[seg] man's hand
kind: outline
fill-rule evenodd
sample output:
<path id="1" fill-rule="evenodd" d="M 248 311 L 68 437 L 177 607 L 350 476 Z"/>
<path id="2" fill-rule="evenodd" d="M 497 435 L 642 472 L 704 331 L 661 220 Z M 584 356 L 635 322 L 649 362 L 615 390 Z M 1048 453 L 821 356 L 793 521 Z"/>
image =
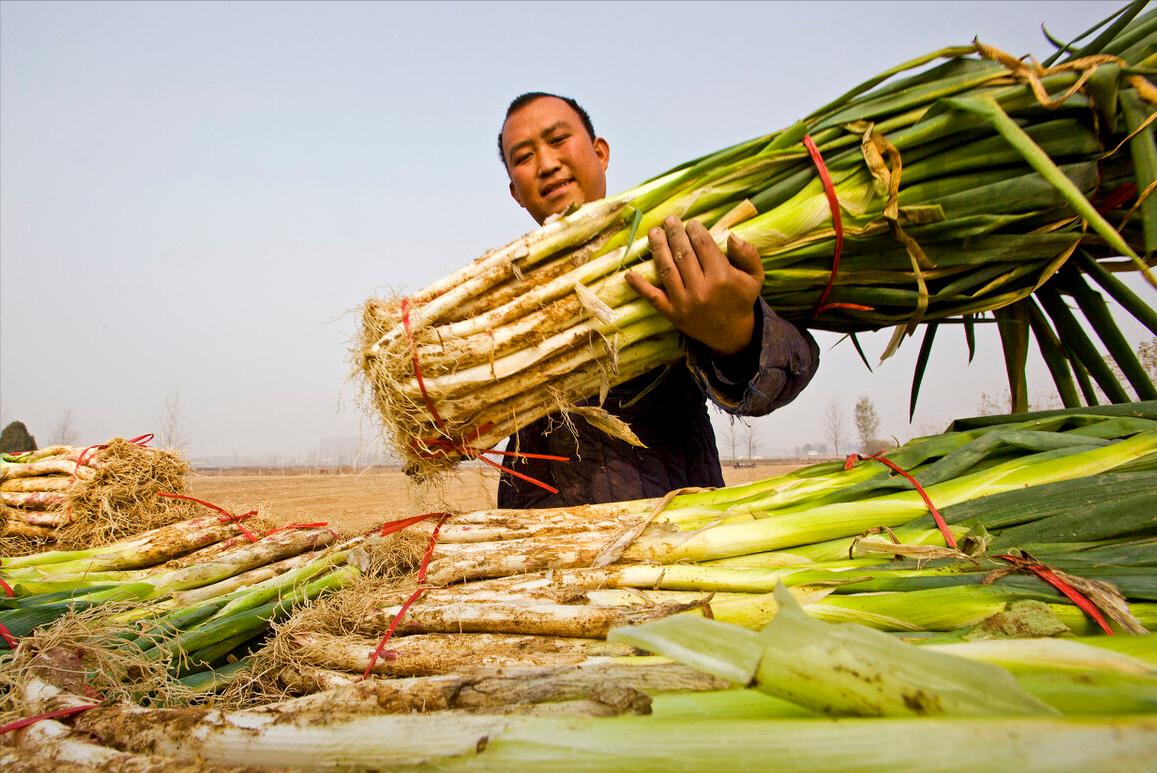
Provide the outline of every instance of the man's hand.
<path id="1" fill-rule="evenodd" d="M 755 324 L 754 305 L 762 286 L 764 271 L 758 252 L 753 246 L 733 235 L 729 236 L 726 257 L 715 243 L 707 228 L 695 220 L 685 226 L 673 215 L 665 220 L 662 227 L 652 228 L 648 235 L 657 275 L 664 288 L 657 287 L 630 270 L 625 279 L 637 293 L 652 304 L 660 314 L 669 320 L 684 334 L 708 346 L 715 354 L 724 356 L 738 354 L 751 342 Z"/>

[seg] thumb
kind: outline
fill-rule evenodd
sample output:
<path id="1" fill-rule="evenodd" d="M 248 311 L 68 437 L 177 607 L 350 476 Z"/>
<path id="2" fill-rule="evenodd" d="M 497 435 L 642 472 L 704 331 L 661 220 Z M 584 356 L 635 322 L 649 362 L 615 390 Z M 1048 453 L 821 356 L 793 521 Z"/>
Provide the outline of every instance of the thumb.
<path id="1" fill-rule="evenodd" d="M 673 308 L 665 292 L 654 285 L 642 276 L 633 270 L 628 270 L 625 275 L 625 280 L 638 295 L 650 303 L 664 317 L 671 319 L 674 312 Z"/>

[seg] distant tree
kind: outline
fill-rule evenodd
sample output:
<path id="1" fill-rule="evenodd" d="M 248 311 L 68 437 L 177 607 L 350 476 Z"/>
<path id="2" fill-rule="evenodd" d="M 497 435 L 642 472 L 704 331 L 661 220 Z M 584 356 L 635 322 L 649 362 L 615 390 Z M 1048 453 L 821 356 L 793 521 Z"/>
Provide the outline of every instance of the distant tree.
<path id="1" fill-rule="evenodd" d="M 824 421 L 825 437 L 831 442 L 836 456 L 840 456 L 840 447 L 846 433 L 846 416 L 837 399 L 833 397 L 829 401 L 825 410 Z"/>
<path id="2" fill-rule="evenodd" d="M 1146 342 L 1139 344 L 1136 351 L 1139 360 L 1142 366 L 1152 380 L 1157 381 L 1157 336 Z"/>
<path id="3" fill-rule="evenodd" d="M 1006 414 L 1011 413 L 1011 398 L 1010 391 L 1006 389 L 994 395 L 983 391 L 976 406 L 976 415 L 982 416 Z M 1028 411 L 1041 411 L 1064 407 L 1059 396 L 1054 392 L 1042 398 L 1030 399 L 1028 406 Z"/>
<path id="4" fill-rule="evenodd" d="M 854 420 L 860 441 L 861 451 L 865 453 L 874 453 L 871 447 L 877 444 L 877 436 L 879 429 L 879 418 L 873 402 L 868 396 L 862 395 L 857 401 L 854 408 Z"/>
<path id="5" fill-rule="evenodd" d="M 1009 412 L 1011 401 L 1008 390 L 1006 390 L 1002 393 L 996 394 L 991 394 L 987 392 L 982 392 L 979 400 L 976 406 L 976 414 L 982 416 L 1003 414 Z"/>
<path id="6" fill-rule="evenodd" d="M 754 423 L 748 421 L 744 422 L 746 446 L 746 457 L 748 462 L 753 462 L 757 450 L 759 446 L 759 441 L 755 431 Z"/>
<path id="7" fill-rule="evenodd" d="M 948 419 L 939 418 L 935 419 L 927 419 L 920 422 L 917 426 L 917 436 L 924 436 L 935 435 L 943 433 L 950 422 Z"/>
<path id="8" fill-rule="evenodd" d="M 69 445 L 75 445 L 77 442 L 77 432 L 75 428 L 73 410 L 69 407 L 63 413 L 54 430 L 51 440 L 52 444 Z"/>
<path id="9" fill-rule="evenodd" d="M 158 436 L 161 446 L 176 449 L 184 449 L 186 442 L 183 425 L 183 411 L 181 398 L 179 390 L 175 390 L 166 397 L 162 411 L 157 420 Z"/>
<path id="10" fill-rule="evenodd" d="M 1151 381 L 1157 382 L 1157 336 L 1149 341 L 1140 343 L 1135 351 L 1139 363 Z M 1117 381 L 1133 399 L 1138 399 L 1136 391 L 1116 361 L 1112 356 L 1106 354 L 1102 357 Z M 1094 386 L 1098 397 L 1102 402 L 1110 402 L 1098 384 Z"/>
<path id="11" fill-rule="evenodd" d="M 728 421 L 723 430 L 722 440 L 726 448 L 730 449 L 728 457 L 733 465 L 737 458 L 737 449 L 739 438 L 739 431 L 736 417 L 732 415 L 728 415 Z"/>
<path id="12" fill-rule="evenodd" d="M 9 453 L 36 450 L 38 446 L 33 436 L 31 436 L 23 422 L 13 421 L 6 426 L 0 433 L 0 452 Z"/>

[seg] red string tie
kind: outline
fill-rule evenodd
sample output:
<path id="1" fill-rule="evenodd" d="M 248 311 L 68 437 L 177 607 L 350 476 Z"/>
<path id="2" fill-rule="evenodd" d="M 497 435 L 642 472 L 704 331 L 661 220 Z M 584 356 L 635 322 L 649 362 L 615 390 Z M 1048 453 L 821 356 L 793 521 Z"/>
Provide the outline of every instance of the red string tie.
<path id="1" fill-rule="evenodd" d="M 9 649 L 15 650 L 18 643 L 16 638 L 7 627 L 0 623 L 0 639 L 2 639 Z"/>
<path id="2" fill-rule="evenodd" d="M 831 271 L 826 284 L 817 301 L 812 313 L 813 320 L 825 311 L 834 308 L 857 308 L 861 310 L 870 310 L 870 307 L 861 307 L 855 304 L 828 304 L 827 300 L 833 287 L 838 270 L 842 251 L 843 235 L 841 211 L 834 184 L 821 154 L 810 135 L 804 135 L 803 143 L 818 171 L 831 212 L 835 237 L 834 253 Z"/>
<path id="3" fill-rule="evenodd" d="M 73 715 L 96 707 L 99 703 L 92 704 L 73 706 L 63 708 L 14 721 L 10 723 L 0 726 L 0 735 L 24 728 L 43 720 L 59 718 Z"/>
<path id="4" fill-rule="evenodd" d="M 0 588 L 4 591 L 5 595 L 9 597 L 13 597 L 16 595 L 10 585 L 0 576 Z"/>
<path id="5" fill-rule="evenodd" d="M 380 527 L 375 527 L 365 534 L 372 534 L 376 532 L 379 536 L 384 537 L 397 532 L 433 517 L 441 516 L 441 513 L 429 513 L 387 522 Z"/>
<path id="6" fill-rule="evenodd" d="M 1096 208 L 1099 213 L 1104 215 L 1116 209 L 1137 195 L 1137 187 L 1132 183 L 1125 183 L 1106 196 L 1096 203 Z"/>
<path id="7" fill-rule="evenodd" d="M 395 532 L 422 521 L 435 517 L 439 519 L 431 534 L 420 565 L 417 577 L 417 588 L 400 607 L 371 657 L 369 663 L 362 675 L 363 680 L 369 677 L 375 664 L 385 652 L 385 648 L 395 631 L 410 608 L 428 589 L 425 583 L 428 569 L 437 541 L 441 527 L 450 516 L 448 513 L 430 513 L 384 524 L 379 533 L 384 535 Z M 396 659 L 397 654 L 393 652 L 393 656 L 386 655 L 387 659 Z"/>
<path id="8" fill-rule="evenodd" d="M 89 446 L 83 449 L 77 458 L 73 473 L 70 479 L 70 483 L 75 482 L 79 467 L 83 465 L 88 459 L 88 453 L 102 450 L 108 447 L 108 443 Z M 138 436 L 127 441 L 129 443 L 141 447 L 145 447 L 152 441 L 155 436 L 153 433 L 147 433 Z"/>
<path id="9" fill-rule="evenodd" d="M 222 523 L 233 523 L 250 542 L 256 542 L 260 539 L 242 523 L 243 520 L 256 515 L 258 511 L 252 510 L 240 515 L 233 514 L 218 506 L 197 498 L 171 492 L 159 492 L 157 496 L 166 498 L 192 502 L 210 509 L 220 514 Z"/>
<path id="10" fill-rule="evenodd" d="M 915 477 L 888 458 L 881 452 L 867 457 L 862 457 L 858 454 L 850 454 L 845 461 L 844 470 L 850 470 L 859 461 L 873 460 L 881 463 L 901 475 L 910 482 L 924 501 L 947 545 L 953 549 L 957 549 L 957 544 L 953 533 L 924 488 Z"/>
<path id="11" fill-rule="evenodd" d="M 1074 604 L 1094 620 L 1107 635 L 1114 636 L 1113 631 L 1092 601 L 1066 582 L 1051 569 L 1040 562 L 1013 555 L 1004 554 L 994 556 L 1011 564 L 1017 568 L 1034 574 L 1069 598 Z"/>
<path id="12" fill-rule="evenodd" d="M 512 469 L 487 458 L 483 454 L 493 454 L 518 458 L 534 458 L 556 461 L 569 462 L 569 458 L 559 456 L 528 454 L 520 452 L 499 451 L 492 449 L 482 449 L 467 445 L 462 441 L 456 442 L 443 438 L 424 440 L 424 445 L 444 452 L 448 451 L 481 461 L 493 468 L 506 473 L 539 487 L 553 494 L 558 494 L 558 489 L 540 480 Z M 446 434 L 445 424 L 426 388 L 416 345 L 411 328 L 409 315 L 410 309 L 409 297 L 402 299 L 401 310 L 402 321 L 411 355 L 412 364 L 418 386 L 427 408 L 437 428 Z M 476 438 L 491 425 L 486 425 L 472 431 L 467 437 Z M 411 447 L 417 450 L 417 446 L 413 443 Z"/>

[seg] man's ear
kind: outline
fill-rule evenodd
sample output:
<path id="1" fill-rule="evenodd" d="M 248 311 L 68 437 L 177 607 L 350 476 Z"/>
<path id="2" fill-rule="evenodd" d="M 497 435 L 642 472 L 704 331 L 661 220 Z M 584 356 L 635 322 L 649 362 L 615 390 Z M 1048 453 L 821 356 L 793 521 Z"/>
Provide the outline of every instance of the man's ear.
<path id="1" fill-rule="evenodd" d="M 514 185 L 512 181 L 508 185 L 509 191 L 512 197 L 519 205 L 521 207 L 525 209 L 526 205 L 519 196 Z"/>
<path id="2" fill-rule="evenodd" d="M 608 169 L 610 154 L 609 143 L 603 138 L 598 136 L 593 143 L 595 152 L 601 163 L 602 168 L 604 172 Z"/>

